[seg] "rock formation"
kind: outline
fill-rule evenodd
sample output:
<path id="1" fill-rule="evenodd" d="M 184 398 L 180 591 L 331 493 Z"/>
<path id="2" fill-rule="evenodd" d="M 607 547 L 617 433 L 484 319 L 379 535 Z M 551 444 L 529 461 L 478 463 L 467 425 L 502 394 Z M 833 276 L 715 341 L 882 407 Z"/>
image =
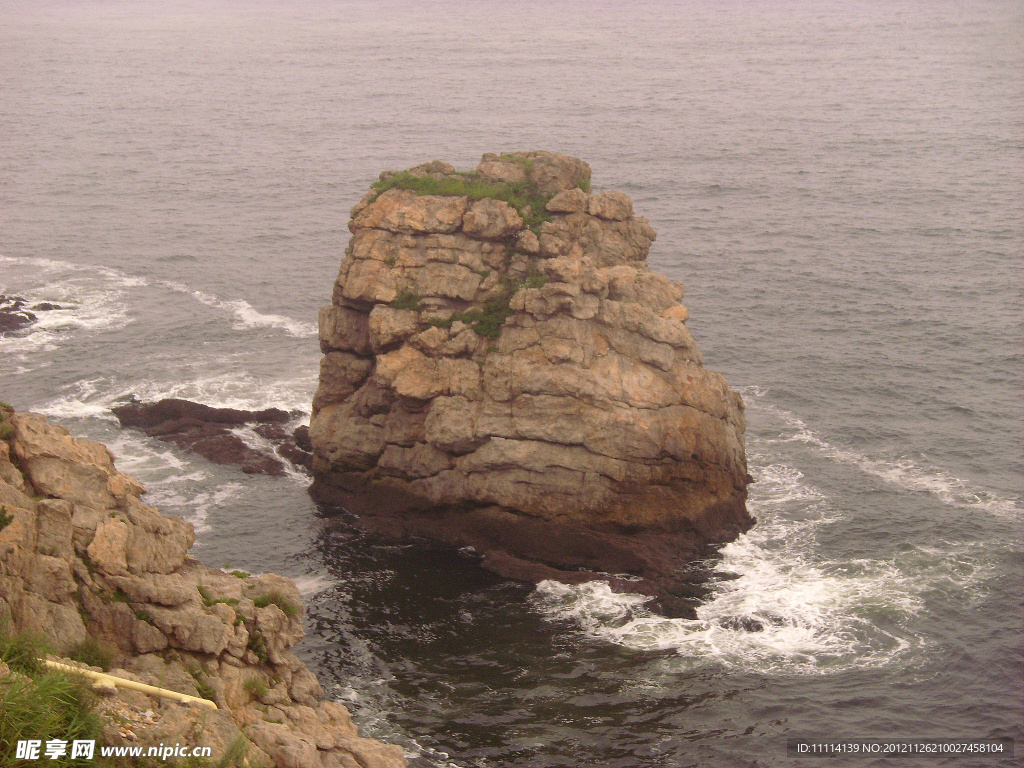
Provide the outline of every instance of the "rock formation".
<path id="1" fill-rule="evenodd" d="M 632 573 L 646 578 L 648 590 L 662 591 L 680 564 L 701 554 L 706 544 L 730 540 L 753 523 L 745 508 L 747 474 L 743 441 L 743 403 L 721 375 L 706 370 L 686 323 L 682 285 L 649 270 L 645 260 L 656 233 L 622 192 L 589 193 L 590 167 L 578 159 L 542 152 L 484 156 L 475 173 L 461 173 L 438 160 L 401 173 L 382 173 L 380 182 L 351 210 L 351 239 L 334 287 L 332 304 L 320 312 L 321 373 L 309 432 L 314 450 L 314 496 L 341 504 L 374 527 L 476 547 L 486 566 L 515 578 L 593 579 L 579 569 Z"/>
<path id="2" fill-rule="evenodd" d="M 112 409 L 122 426 L 137 428 L 148 435 L 198 454 L 216 463 L 234 465 L 249 474 L 285 475 L 285 459 L 298 467 L 309 469 L 312 455 L 304 447 L 307 429 L 302 427 L 290 436 L 282 426 L 293 418 L 288 412 L 275 408 L 253 411 L 225 408 L 216 408 L 180 399 L 165 399 L 152 403 L 133 402 Z M 250 424 L 253 435 L 268 442 L 261 448 L 253 447 L 234 431 Z"/>
<path id="3" fill-rule="evenodd" d="M 37 414 L 20 414 L 0 405 L 0 625 L 50 638 L 59 653 L 67 653 L 90 637 L 107 644 L 113 654 L 116 675 L 216 701 L 217 711 L 120 689 L 104 702 L 106 744 L 183 744 L 213 747 L 215 758 L 241 736 L 248 748 L 249 764 L 296 768 L 395 768 L 406 765 L 402 749 L 359 737 L 344 706 L 325 700 L 319 682 L 290 649 L 303 636 L 300 597 L 293 581 L 271 574 L 256 576 L 207 568 L 187 554 L 195 537 L 191 525 L 175 517 L 166 517 L 141 501 L 142 485 L 116 470 L 110 452 L 99 443 L 75 438 Z M 13 673 L 0 663 L 0 682 Z"/>
<path id="4" fill-rule="evenodd" d="M 38 318 L 34 312 L 41 312 L 62 308 L 59 306 L 45 302 L 34 305 L 30 308 L 26 304 L 25 300 L 20 297 L 0 294 L 0 336 L 13 334 L 34 324 Z"/>

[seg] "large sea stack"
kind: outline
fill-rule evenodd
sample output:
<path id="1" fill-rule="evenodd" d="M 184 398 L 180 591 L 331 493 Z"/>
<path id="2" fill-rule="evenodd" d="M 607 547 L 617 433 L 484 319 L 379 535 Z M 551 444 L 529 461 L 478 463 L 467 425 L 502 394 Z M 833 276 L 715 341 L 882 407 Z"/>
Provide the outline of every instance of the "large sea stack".
<path id="1" fill-rule="evenodd" d="M 473 174 L 436 161 L 399 173 L 387 173 L 351 211 L 352 235 L 334 288 L 332 304 L 320 313 L 321 370 L 310 429 L 314 453 L 314 496 L 341 504 L 371 527 L 475 548 L 490 569 L 514 578 L 581 581 L 597 571 L 644 577 L 628 589 L 664 593 L 680 566 L 706 552 L 707 545 L 731 540 L 753 523 L 745 508 L 747 476 L 742 401 L 721 375 L 707 370 L 687 326 L 682 285 L 648 269 L 646 258 L 656 233 L 622 192 L 590 193 L 590 167 L 580 160 L 543 151 L 485 156 Z"/>

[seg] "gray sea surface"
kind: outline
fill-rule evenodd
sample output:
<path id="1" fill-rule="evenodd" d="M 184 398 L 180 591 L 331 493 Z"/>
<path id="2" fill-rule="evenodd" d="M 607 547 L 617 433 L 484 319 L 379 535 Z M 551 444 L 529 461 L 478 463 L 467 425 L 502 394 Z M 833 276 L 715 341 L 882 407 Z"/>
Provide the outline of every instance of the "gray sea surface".
<path id="1" fill-rule="evenodd" d="M 1018 757 L 901 759 L 898 765 L 1021 765 L 1024 685 L 1024 8 L 1014 0 L 795 1 L 368 1 L 0 2 L 0 292 L 58 304 L 25 333 L 0 338 L 0 398 L 110 445 L 121 468 L 146 482 L 150 502 L 197 525 L 197 555 L 208 563 L 296 577 L 310 608 L 301 653 L 370 735 L 396 742 L 428 765 L 502 767 L 797 766 L 816 762 L 786 756 L 786 738 L 1015 738 Z M 108 409 L 129 398 L 185 397 L 213 405 L 290 408 L 307 419 L 318 370 L 317 309 L 326 302 L 348 238 L 348 211 L 380 172 L 439 158 L 470 170 L 483 152 L 546 149 L 583 158 L 594 168 L 594 188 L 625 191 L 658 232 L 650 266 L 686 283 L 692 330 L 711 369 L 722 372 L 746 398 L 753 529 L 708 562 L 713 588 L 693 620 L 659 618 L 636 596 L 611 594 L 601 580 L 573 588 L 549 581 L 536 590 L 498 581 L 446 549 L 387 545 L 327 523 L 307 496 L 305 476 L 249 477 L 120 427 Z M 897 764 L 881 757 L 823 761 L 863 766 Z"/>

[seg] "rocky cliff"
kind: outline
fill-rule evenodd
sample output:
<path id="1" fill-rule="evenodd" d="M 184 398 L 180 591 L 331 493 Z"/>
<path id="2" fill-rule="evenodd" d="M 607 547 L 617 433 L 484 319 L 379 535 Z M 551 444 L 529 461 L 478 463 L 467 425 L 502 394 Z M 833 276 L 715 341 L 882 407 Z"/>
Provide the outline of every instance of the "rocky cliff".
<path id="1" fill-rule="evenodd" d="M 698 556 L 707 544 L 729 540 L 753 524 L 745 509 L 747 476 L 743 439 L 743 403 L 722 376 L 707 370 L 687 326 L 682 285 L 649 270 L 645 260 L 656 233 L 622 192 L 589 193 L 590 167 L 580 160 L 544 152 L 486 155 L 472 174 L 435 161 L 400 173 L 387 173 L 351 211 L 351 237 L 329 305 L 320 313 L 321 371 L 309 433 L 314 449 L 314 496 L 340 503 L 372 526 L 398 533 L 424 535 L 479 550 L 487 567 L 516 578 L 590 579 L 581 568 L 643 576 L 648 590 L 659 591 L 684 561 Z"/>
<path id="2" fill-rule="evenodd" d="M 119 688 L 103 702 L 106 743 L 154 746 L 159 743 L 212 746 L 215 758 L 241 737 L 247 747 L 249 764 L 299 768 L 393 768 L 406 765 L 402 749 L 359 737 L 344 706 L 325 700 L 316 678 L 289 649 L 303 637 L 301 599 L 293 581 L 271 574 L 257 576 L 208 568 L 187 554 L 195 537 L 191 525 L 175 517 L 166 517 L 141 501 L 142 485 L 116 470 L 111 453 L 99 443 L 75 438 L 37 414 L 18 413 L 0 405 L 0 622 L 6 629 L 48 637 L 59 654 L 71 652 L 89 638 L 109 649 L 117 676 L 213 700 L 220 709 L 190 706 Z M 0 663 L 0 681 L 12 673 Z"/>

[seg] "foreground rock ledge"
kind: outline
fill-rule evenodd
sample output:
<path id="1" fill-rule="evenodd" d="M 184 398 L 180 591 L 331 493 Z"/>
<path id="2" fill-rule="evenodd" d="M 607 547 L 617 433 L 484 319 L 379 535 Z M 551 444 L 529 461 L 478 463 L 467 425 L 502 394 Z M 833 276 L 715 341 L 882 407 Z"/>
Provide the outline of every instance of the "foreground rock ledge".
<path id="1" fill-rule="evenodd" d="M 328 306 L 320 312 L 321 372 L 310 425 L 316 498 L 344 506 L 367 526 L 399 535 L 417 535 L 479 550 L 485 566 L 511 578 L 581 581 L 599 571 L 643 577 L 621 587 L 668 595 L 681 565 L 704 554 L 708 545 L 731 540 L 754 522 L 745 509 L 747 475 L 742 401 L 721 375 L 708 371 L 687 328 L 682 285 L 650 271 L 645 261 L 656 233 L 622 192 L 589 193 L 590 166 L 578 159 L 540 152 L 485 156 L 474 174 L 462 174 L 438 160 L 400 174 L 382 173 L 380 184 L 352 209 L 350 241 Z M 477 200 L 471 186 L 491 183 L 494 197 Z M 510 194 L 527 190 L 529 203 Z"/>
<path id="2" fill-rule="evenodd" d="M 345 707 L 325 699 L 317 679 L 290 649 L 303 637 L 301 599 L 293 581 L 271 574 L 253 576 L 208 568 L 187 554 L 194 540 L 193 526 L 176 517 L 164 516 L 140 500 L 144 487 L 116 470 L 110 452 L 100 443 L 76 438 L 40 416 L 0 407 L 0 624 L 48 638 L 62 655 L 90 637 L 105 643 L 115 658 L 111 674 L 215 701 L 219 710 L 188 706 L 120 688 L 102 702 L 105 744 L 210 746 L 215 759 L 241 737 L 245 742 L 249 765 L 282 768 L 399 768 L 406 765 L 402 749 L 360 737 Z M 0 682 L 14 673 L 0 663 Z M 41 734 L 37 738 L 63 738 L 63 734 Z"/>

